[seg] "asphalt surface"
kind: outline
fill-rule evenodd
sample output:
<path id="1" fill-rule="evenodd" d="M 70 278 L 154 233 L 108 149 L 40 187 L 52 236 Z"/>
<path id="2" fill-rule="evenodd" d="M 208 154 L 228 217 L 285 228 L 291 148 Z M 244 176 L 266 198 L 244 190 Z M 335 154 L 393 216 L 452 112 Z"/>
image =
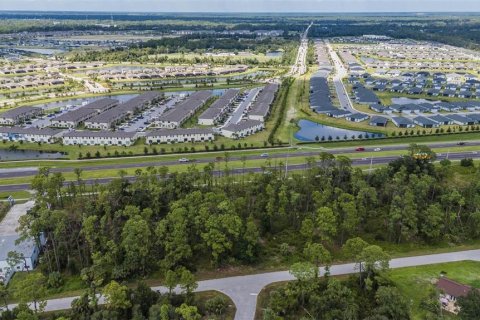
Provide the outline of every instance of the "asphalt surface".
<path id="1" fill-rule="evenodd" d="M 265 286 L 277 282 L 294 280 L 294 277 L 287 271 L 274 272 L 207 280 L 198 282 L 197 292 L 215 290 L 223 293 L 230 297 L 235 304 L 237 311 L 235 316 L 235 320 L 253 320 L 255 315 L 257 300 L 258 295 Z M 390 266 L 391 269 L 406 267 L 418 266 L 469 260 L 476 261 L 480 261 L 480 250 L 465 251 L 437 254 L 391 259 Z M 48 300 L 45 311 L 52 311 L 69 309 L 72 301 L 77 297 L 64 298 Z M 357 272 L 356 264 L 351 263 L 331 266 L 330 272 L 332 276 L 351 274 Z M 151 289 L 161 292 L 167 292 L 166 287 L 159 286 Z M 320 268 L 320 275 L 325 272 L 324 268 Z M 104 299 L 100 297 L 99 302 L 104 304 Z M 8 307 L 13 308 L 15 304 Z"/>
<path id="2" fill-rule="evenodd" d="M 155 162 L 150 162 L 101 166 L 93 166 L 88 168 L 88 170 L 98 170 L 128 168 L 134 168 L 152 166 L 165 166 L 182 164 L 177 161 L 167 161 L 161 162 L 157 161 Z M 399 158 L 401 156 L 392 156 L 370 157 L 361 158 L 361 152 L 358 152 L 360 158 L 352 159 L 352 166 L 367 165 L 387 164 L 392 161 Z M 465 158 L 480 159 L 480 152 L 474 151 L 468 151 L 466 152 L 456 152 L 441 154 L 437 154 L 437 160 L 441 160 L 447 158 L 450 160 L 460 160 Z M 30 189 L 30 184 L 13 184 L 9 185 L 0 185 L 0 192 L 10 192 Z M 0 178 L 10 178 L 34 175 L 38 171 L 30 171 L 20 172 L 17 171 L 9 173 L 0 173 Z M 235 168 L 231 170 L 231 174 L 242 174 L 248 172 L 262 173 L 265 168 L 257 167 L 252 168 Z M 116 178 L 101 178 L 99 179 L 86 179 L 82 180 L 88 185 L 97 184 L 106 184 Z M 306 164 L 293 164 L 284 166 L 286 170 L 291 171 L 302 170 L 306 169 Z M 201 164 L 216 161 L 210 158 L 208 159 L 199 159 L 194 162 L 183 163 L 183 165 L 189 165 L 193 163 Z M 318 150 L 314 151 L 309 151 L 301 152 L 296 156 L 315 156 L 319 154 Z M 351 153 L 355 149 L 342 149 L 338 150 L 331 150 L 330 153 L 334 154 Z M 68 172 L 73 171 L 73 168 L 53 168 L 50 172 Z M 268 158 L 273 159 L 286 159 L 288 154 L 273 154 Z M 383 147 L 383 150 L 402 150 L 406 147 L 393 146 Z M 249 159 L 266 159 L 259 155 L 247 157 Z M 213 175 L 219 176 L 223 174 L 223 170 L 216 170 Z M 447 147 L 452 145 L 451 144 L 439 144 L 435 146 Z M 232 157 L 229 161 L 242 160 L 238 157 Z M 373 151 L 373 148 L 365 148 L 365 151 Z M 128 177 L 133 181 L 136 177 Z M 480 142 L 475 142 L 475 145 L 480 145 Z M 72 182 L 64 182 L 67 185 Z M 472 141 L 469 145 L 473 145 Z"/>
<path id="3" fill-rule="evenodd" d="M 293 153 L 277 153 L 269 155 L 269 159 L 281 159 L 289 157 L 305 157 L 316 156 L 322 151 L 337 155 L 348 153 L 355 153 L 355 147 L 346 148 L 330 149 L 311 149 L 306 145 L 300 148 L 303 150 Z M 89 171 L 119 169 L 138 168 L 152 166 L 168 166 L 182 164 L 175 160 L 170 160 L 166 161 L 151 161 L 135 163 L 100 165 L 96 165 L 84 168 Z M 9 178 L 22 177 L 34 175 L 38 172 L 38 168 L 34 167 L 23 168 L 0 169 L 0 178 Z M 446 142 L 442 143 L 426 144 L 430 147 L 441 148 L 458 147 L 458 142 Z M 381 151 L 393 151 L 406 150 L 408 146 L 406 145 L 381 146 Z M 50 172 L 60 172 L 65 173 L 74 171 L 75 166 L 65 168 L 58 168 L 52 167 Z M 216 161 L 217 156 L 194 160 L 198 164 L 204 164 Z M 258 155 L 247 156 L 246 160 L 254 160 L 265 159 L 260 155 L 265 152 L 259 151 Z M 465 143 L 466 146 L 480 146 L 480 140 L 478 141 L 470 141 Z M 365 152 L 374 152 L 377 146 L 365 147 Z M 240 161 L 241 157 L 232 156 L 229 161 Z M 465 157 L 469 157 L 472 152 L 465 152 Z M 361 152 L 358 152 L 359 157 L 361 157 Z M 191 164 L 191 162 L 184 164 L 186 165 Z M 179 155 L 179 158 L 183 156 Z"/>

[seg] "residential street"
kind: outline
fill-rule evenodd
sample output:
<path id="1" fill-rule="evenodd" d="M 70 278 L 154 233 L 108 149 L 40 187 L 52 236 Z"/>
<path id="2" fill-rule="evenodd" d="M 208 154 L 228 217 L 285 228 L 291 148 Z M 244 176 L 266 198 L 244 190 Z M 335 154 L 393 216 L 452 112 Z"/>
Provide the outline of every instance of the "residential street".
<path id="1" fill-rule="evenodd" d="M 279 272 L 274 272 L 258 274 L 200 281 L 197 291 L 201 291 L 214 290 L 219 291 L 229 296 L 235 304 L 237 309 L 235 320 L 250 320 L 254 319 L 257 300 L 257 296 L 264 287 L 275 282 L 295 280 L 287 271 L 281 271 Z M 428 255 L 401 258 L 393 259 L 390 264 L 390 268 L 396 268 L 434 264 L 467 260 L 480 261 L 480 250 L 465 251 Z M 48 301 L 46 311 L 50 311 L 66 309 L 70 308 L 70 304 L 75 297 L 54 299 Z M 330 270 L 331 275 L 341 275 L 350 274 L 356 272 L 354 264 L 333 265 Z M 152 289 L 166 292 L 166 287 L 153 287 Z M 325 270 L 321 268 L 321 275 Z M 8 307 L 13 308 L 14 304 Z M 99 300 L 103 303 L 103 298 Z"/>

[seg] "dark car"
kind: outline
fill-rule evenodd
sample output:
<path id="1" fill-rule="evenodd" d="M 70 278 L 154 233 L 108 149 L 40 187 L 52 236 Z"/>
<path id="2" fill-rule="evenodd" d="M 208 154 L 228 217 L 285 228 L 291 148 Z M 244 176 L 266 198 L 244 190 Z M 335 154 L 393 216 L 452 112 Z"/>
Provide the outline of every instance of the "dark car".
<path id="1" fill-rule="evenodd" d="M 357 151 L 361 152 L 359 151 L 365 151 L 365 148 L 363 147 L 358 147 L 354 150 Z"/>

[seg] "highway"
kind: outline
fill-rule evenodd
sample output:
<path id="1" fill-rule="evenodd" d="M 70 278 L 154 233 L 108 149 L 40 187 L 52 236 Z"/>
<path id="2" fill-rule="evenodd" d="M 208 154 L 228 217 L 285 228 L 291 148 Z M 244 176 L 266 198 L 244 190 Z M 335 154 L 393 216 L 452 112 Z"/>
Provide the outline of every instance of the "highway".
<path id="1" fill-rule="evenodd" d="M 293 76 L 296 75 L 300 75 L 300 76 L 306 73 L 307 69 L 306 63 L 306 59 L 308 50 L 308 33 L 310 29 L 313 24 L 313 21 L 307 28 L 302 35 L 299 50 L 298 49 L 296 60 L 289 73 L 289 75 Z"/>
<path id="2" fill-rule="evenodd" d="M 159 166 L 178 165 L 179 161 L 170 161 L 158 162 L 153 162 L 96 166 L 89 167 L 88 170 L 97 170 L 134 168 L 152 166 Z M 361 152 L 359 152 L 359 158 L 352 159 L 352 166 L 376 165 L 387 164 L 392 161 L 399 158 L 401 156 L 395 156 L 361 157 Z M 465 158 L 480 159 L 480 152 L 474 151 L 466 151 L 464 152 L 454 152 L 442 154 L 437 154 L 437 160 L 441 160 L 447 158 L 450 160 L 460 160 Z M 0 185 L 0 192 L 10 192 L 30 189 L 30 184 L 21 184 Z M 27 171 L 21 172 L 17 171 L 0 173 L 0 178 L 11 178 L 34 175 L 38 171 Z M 238 175 L 250 172 L 259 173 L 263 172 L 265 168 L 257 167 L 251 167 L 249 168 L 232 168 L 231 174 Z M 109 178 L 87 179 L 82 180 L 88 185 L 108 183 L 116 178 L 110 177 Z M 306 170 L 306 163 L 301 164 L 292 164 L 281 167 L 288 171 Z M 281 153 L 283 154 L 272 154 L 269 159 L 285 159 L 292 156 L 292 154 Z M 329 152 L 333 154 L 352 153 L 355 149 L 343 149 L 339 150 L 330 150 Z M 319 150 L 309 151 L 300 152 L 299 156 L 318 156 Z M 192 163 L 208 163 L 214 161 L 214 159 L 199 159 L 195 162 L 183 163 L 183 165 L 189 165 Z M 73 171 L 73 168 L 53 168 L 50 172 L 68 172 Z M 398 149 L 398 146 L 388 146 L 381 150 L 403 150 L 406 148 Z M 217 170 L 212 173 L 216 176 L 220 176 L 224 174 L 224 170 Z M 248 159 L 266 159 L 258 155 L 246 157 Z M 229 161 L 242 160 L 238 157 L 232 157 Z M 365 151 L 373 151 L 373 148 L 365 148 Z M 439 144 L 445 147 L 451 146 L 447 144 Z M 136 177 L 127 177 L 133 181 Z M 480 142 L 475 142 L 475 145 L 480 145 Z M 65 185 L 71 183 L 67 181 Z"/>
<path id="3" fill-rule="evenodd" d="M 197 292 L 215 290 L 223 293 L 230 297 L 234 303 L 237 309 L 235 320 L 252 320 L 254 319 L 258 295 L 265 286 L 276 282 L 296 280 L 288 271 L 279 271 L 277 272 L 272 272 L 207 280 L 198 282 Z M 474 261 L 480 261 L 480 250 L 470 250 L 455 252 L 417 256 L 392 259 L 390 262 L 390 268 L 394 269 L 399 268 L 469 260 Z M 45 311 L 52 311 L 69 309 L 72 302 L 76 297 L 63 298 L 48 300 Z M 330 274 L 333 276 L 352 274 L 357 272 L 356 264 L 351 263 L 330 266 Z M 152 287 L 153 290 L 164 293 L 169 292 L 164 286 Z M 324 268 L 320 268 L 320 274 L 323 275 L 325 271 Z M 100 296 L 99 303 L 104 303 L 104 298 Z M 13 304 L 8 306 L 11 309 L 16 306 Z M 176 288 L 177 293 L 180 290 Z"/>

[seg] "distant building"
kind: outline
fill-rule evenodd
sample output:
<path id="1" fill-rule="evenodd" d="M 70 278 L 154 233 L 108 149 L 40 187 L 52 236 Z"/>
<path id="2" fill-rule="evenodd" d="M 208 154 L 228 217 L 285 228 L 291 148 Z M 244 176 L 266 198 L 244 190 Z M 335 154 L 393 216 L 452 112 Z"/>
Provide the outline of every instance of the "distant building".
<path id="1" fill-rule="evenodd" d="M 0 140 L 11 141 L 20 141 L 34 143 L 39 143 L 37 142 L 46 143 L 53 143 L 61 137 L 62 130 L 46 128 L 41 129 L 33 128 L 26 128 L 15 126 L 11 127 L 0 127 Z"/>

